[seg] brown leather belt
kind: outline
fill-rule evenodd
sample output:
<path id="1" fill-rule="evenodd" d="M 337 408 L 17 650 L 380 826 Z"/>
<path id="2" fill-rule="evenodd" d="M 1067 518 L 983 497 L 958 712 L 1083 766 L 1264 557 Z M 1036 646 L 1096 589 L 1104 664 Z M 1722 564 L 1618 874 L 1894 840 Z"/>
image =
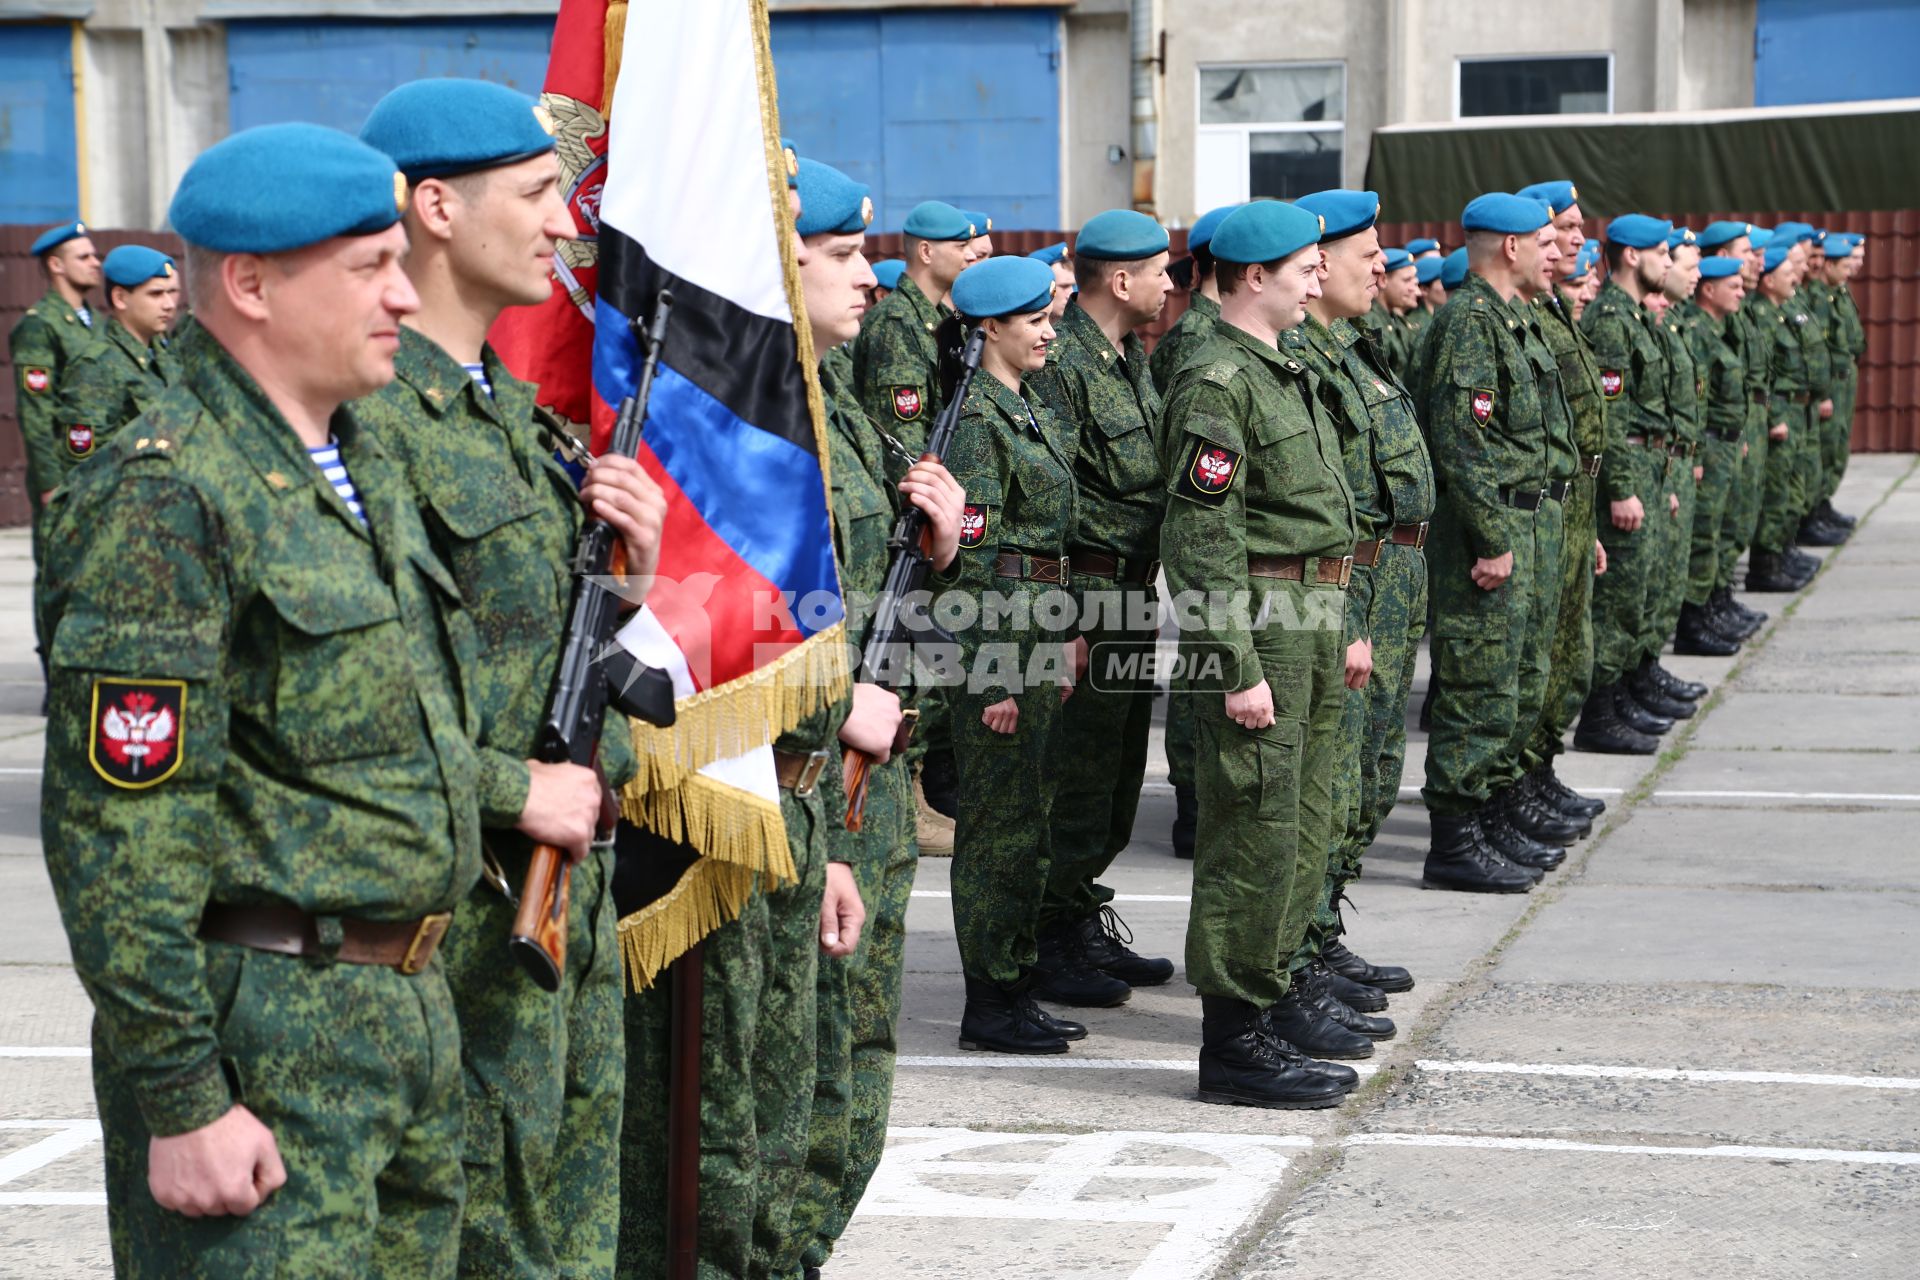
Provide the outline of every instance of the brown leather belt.
<path id="1" fill-rule="evenodd" d="M 1789 402 L 1798 405 L 1804 405 L 1810 403 L 1811 399 L 1811 393 L 1787 393 L 1786 398 Z"/>
<path id="2" fill-rule="evenodd" d="M 1416 523 L 1394 525 L 1388 539 L 1394 545 L 1408 546 L 1418 549 L 1423 548 L 1429 532 L 1429 522 L 1424 521 Z"/>
<path id="3" fill-rule="evenodd" d="M 264 951 L 299 956 L 328 954 L 319 937 L 320 920 L 307 912 L 288 906 L 208 903 L 203 913 L 198 935 L 203 939 L 230 943 Z M 396 968 L 401 974 L 414 975 L 428 967 L 452 919 L 452 912 L 442 912 L 407 921 L 381 923 L 340 916 L 341 942 L 330 958 L 343 963 Z"/>
<path id="4" fill-rule="evenodd" d="M 1001 577 L 1029 580 L 1045 584 L 1069 585 L 1071 570 L 1068 557 L 1036 557 L 1013 551 L 1002 551 L 995 557 L 995 572 Z"/>
<path id="5" fill-rule="evenodd" d="M 1252 576 L 1337 586 L 1344 589 L 1349 585 L 1355 556 L 1326 557 L 1249 555 L 1247 572 Z M 1310 564 L 1312 576 L 1308 577 Z"/>
<path id="6" fill-rule="evenodd" d="M 1739 441 L 1742 433 L 1740 428 L 1731 428 L 1721 429 L 1706 425 L 1703 429 L 1707 435 L 1721 441 L 1730 443 Z"/>
<path id="7" fill-rule="evenodd" d="M 1686 458 L 1692 456 L 1697 446 L 1694 442 L 1676 440 L 1670 444 L 1667 451 L 1670 458 Z"/>
<path id="8" fill-rule="evenodd" d="M 1387 542 L 1383 539 L 1357 541 L 1352 556 L 1355 568 L 1374 568 L 1378 565 L 1382 548 Z"/>
<path id="9" fill-rule="evenodd" d="M 797 753 L 776 749 L 772 752 L 779 787 L 803 798 L 811 796 L 815 791 L 818 781 L 830 758 L 830 753 L 826 748 L 809 753 Z"/>
<path id="10" fill-rule="evenodd" d="M 1068 559 L 1069 572 L 1074 575 L 1087 574 L 1127 583 L 1144 585 L 1152 582 L 1159 576 L 1161 561 L 1136 558 L 1123 559 L 1107 552 L 1084 548 L 1070 548 Z"/>
<path id="11" fill-rule="evenodd" d="M 1581 464 L 1581 469 L 1587 476 L 1597 478 L 1601 471 L 1603 462 L 1603 454 L 1582 455 Z"/>
<path id="12" fill-rule="evenodd" d="M 1668 438 L 1663 435 L 1629 435 L 1624 438 L 1626 444 L 1641 445 L 1651 449 L 1663 449 Z"/>

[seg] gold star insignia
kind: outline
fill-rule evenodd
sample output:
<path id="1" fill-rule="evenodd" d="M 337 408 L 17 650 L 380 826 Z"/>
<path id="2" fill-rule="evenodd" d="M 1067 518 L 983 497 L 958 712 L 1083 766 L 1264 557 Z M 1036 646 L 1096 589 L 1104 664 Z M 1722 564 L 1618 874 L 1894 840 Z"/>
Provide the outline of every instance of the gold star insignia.
<path id="1" fill-rule="evenodd" d="M 270 485 L 277 490 L 286 490 L 289 486 L 289 482 L 283 474 L 277 471 L 271 471 L 266 474 L 265 478 Z"/>
<path id="2" fill-rule="evenodd" d="M 862 199 L 861 217 L 864 226 L 870 226 L 874 216 L 874 208 L 871 196 L 867 196 Z"/>
<path id="3" fill-rule="evenodd" d="M 1569 197 L 1570 201 L 1577 202 L 1579 198 L 1576 188 L 1570 182 L 1569 187 Z"/>

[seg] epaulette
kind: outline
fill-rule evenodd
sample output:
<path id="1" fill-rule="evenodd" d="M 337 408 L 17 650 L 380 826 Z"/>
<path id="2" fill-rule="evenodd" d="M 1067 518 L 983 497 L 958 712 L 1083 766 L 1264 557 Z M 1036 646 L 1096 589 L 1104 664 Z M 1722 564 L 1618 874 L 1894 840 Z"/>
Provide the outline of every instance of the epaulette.
<path id="1" fill-rule="evenodd" d="M 1240 371 L 1240 366 L 1235 362 L 1228 360 L 1213 361 L 1201 375 L 1207 380 L 1223 386 L 1229 384 Z"/>

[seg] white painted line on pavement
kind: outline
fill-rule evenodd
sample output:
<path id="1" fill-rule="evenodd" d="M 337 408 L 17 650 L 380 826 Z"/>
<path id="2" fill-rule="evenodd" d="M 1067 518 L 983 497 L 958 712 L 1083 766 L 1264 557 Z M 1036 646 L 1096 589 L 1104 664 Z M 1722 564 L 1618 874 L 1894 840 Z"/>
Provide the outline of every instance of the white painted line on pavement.
<path id="1" fill-rule="evenodd" d="M 1418 1060 L 1413 1064 L 1423 1070 L 1440 1073 L 1537 1075 L 1555 1077 L 1715 1083 L 1738 1083 L 1853 1087 L 1875 1089 L 1920 1090 L 1920 1078 L 1788 1073 L 1762 1071 L 1674 1069 L 1584 1064 L 1532 1064 L 1462 1061 Z"/>
<path id="2" fill-rule="evenodd" d="M 1190 895 L 1178 894 L 1116 894 L 1113 901 L 1129 903 L 1190 903 Z M 911 892 L 911 897 L 933 899 L 950 899 L 952 895 L 950 891 L 916 889 Z"/>
<path id="3" fill-rule="evenodd" d="M 0 775 L 39 775 L 44 771 L 39 767 L 0 767 Z"/>
<path id="4" fill-rule="evenodd" d="M 1590 1143 L 1556 1139 L 1437 1134 L 1377 1133 L 1348 1136 L 1342 1146 L 1389 1146 L 1611 1154 L 1646 1156 L 1682 1156 L 1783 1161 L 1896 1165 L 1920 1165 L 1920 1152 L 1843 1150 L 1815 1148 L 1790 1148 L 1728 1145 L 1672 1147 Z"/>
<path id="5" fill-rule="evenodd" d="M 1048 1070 L 1074 1069 L 1191 1072 L 1197 1069 L 1197 1058 L 1173 1059 L 1135 1059 L 1062 1056 L 1023 1056 L 980 1053 L 960 1056 L 922 1055 L 903 1055 L 896 1058 L 896 1066 L 906 1068 L 954 1069 L 1003 1069 Z M 1343 1063 L 1364 1077 L 1379 1071 L 1379 1063 Z"/>
<path id="6" fill-rule="evenodd" d="M 93 1206 L 105 1206 L 107 1202 L 104 1191 L 96 1192 L 61 1192 L 41 1191 L 37 1192 L 0 1192 L 0 1207 Z"/>
<path id="7" fill-rule="evenodd" d="M 0 1058 L 87 1058 L 91 1056 L 89 1048 L 79 1047 L 0 1046 Z"/>
<path id="8" fill-rule="evenodd" d="M 1652 794 L 1656 798 L 1802 800 L 1857 803 L 1920 802 L 1920 794 L 1898 793 L 1797 792 L 1748 790 L 1657 790 Z"/>
<path id="9" fill-rule="evenodd" d="M 63 1158 L 84 1147 L 101 1139 L 101 1129 L 98 1121 L 88 1120 L 67 1121 L 0 1121 L 0 1129 L 55 1129 L 50 1136 L 0 1158 L 0 1186 Z"/>

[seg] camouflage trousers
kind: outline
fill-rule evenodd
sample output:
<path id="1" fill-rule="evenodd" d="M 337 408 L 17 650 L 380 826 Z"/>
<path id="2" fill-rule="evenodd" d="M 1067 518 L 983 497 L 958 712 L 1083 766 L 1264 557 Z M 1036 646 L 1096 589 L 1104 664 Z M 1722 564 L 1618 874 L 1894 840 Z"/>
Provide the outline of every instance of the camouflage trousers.
<path id="1" fill-rule="evenodd" d="M 220 1016 L 219 1039 L 233 1094 L 272 1132 L 289 1180 L 248 1216 L 189 1218 L 157 1206 L 147 1186 L 149 1136 L 136 1096 L 117 1067 L 96 1019 L 93 1041 L 94 1086 L 104 1138 L 109 1225 L 115 1276 L 159 1280 L 200 1275 L 228 1280 L 358 1280 L 363 1277 L 452 1277 L 456 1271 L 463 1193 L 460 1157 L 463 1116 L 457 1030 L 453 1006 L 438 962 L 411 978 L 392 968 L 335 964 L 212 942 L 203 944 L 208 990 Z"/>
<path id="2" fill-rule="evenodd" d="M 1051 871 L 1051 824 L 1061 707 L 1058 687 L 1042 681 L 1015 694 L 1019 711 L 1016 732 L 1001 735 L 985 727 L 981 713 L 1007 695 L 955 687 L 949 690 L 960 798 L 951 875 L 956 938 L 965 975 L 1003 984 L 1016 982 L 1036 959 L 1041 905 Z M 1019 645 L 1023 664 L 1042 639 L 1057 647 L 1065 637 L 1034 632 Z"/>
<path id="3" fill-rule="evenodd" d="M 1718 566 L 1715 587 L 1732 588 L 1737 564 L 1754 539 L 1764 493 L 1769 442 L 1765 406 L 1751 406 L 1742 436 L 1744 452 L 1734 486 L 1727 503 L 1727 525 L 1717 545 Z"/>
<path id="4" fill-rule="evenodd" d="M 1548 764 L 1565 749 L 1565 734 L 1574 724 L 1591 689 L 1594 665 L 1593 595 L 1595 580 L 1595 479 L 1583 473 L 1577 474 L 1564 504 L 1559 563 L 1559 589 L 1557 619 L 1548 649 L 1548 675 L 1542 710 L 1525 751 L 1521 766 L 1528 773 Z"/>
<path id="5" fill-rule="evenodd" d="M 1669 458 L 1659 499 L 1658 521 L 1659 543 L 1650 589 L 1650 605 L 1637 656 L 1657 659 L 1675 632 L 1687 584 L 1696 493 L 1692 461 L 1686 457 Z M 1668 494 L 1679 500 L 1677 513 L 1670 512 Z"/>
<path id="6" fill-rule="evenodd" d="M 1798 408 L 1799 421 L 1804 427 L 1789 439 L 1793 461 L 1791 500 L 1788 508 L 1791 512 L 1789 539 L 1797 531 L 1798 523 L 1817 504 L 1822 472 L 1823 424 L 1817 415 L 1817 407 L 1811 403 L 1803 408 Z"/>
<path id="7" fill-rule="evenodd" d="M 818 844 L 826 814 L 818 794 L 804 801 L 783 790 L 782 805 L 800 883 L 770 892 L 754 891 L 738 918 L 708 934 L 702 945 L 704 980 L 702 1015 L 698 1267 L 700 1280 L 771 1277 L 788 1234 L 788 1219 L 804 1159 L 814 1071 L 819 912 L 827 868 Z M 644 1280 L 667 1275 L 666 1223 L 669 1053 L 672 1009 L 670 986 L 664 975 L 652 988 L 627 997 L 624 1010 L 628 1078 L 621 1135 L 620 1242 L 616 1274 L 624 1280 Z"/>
<path id="8" fill-rule="evenodd" d="M 1726 536 L 1729 523 L 1727 513 L 1743 463 L 1741 440 L 1726 441 L 1709 434 L 1704 437 L 1700 459 L 1703 472 L 1695 487 L 1695 505 L 1692 525 L 1685 597 L 1686 604 L 1704 606 L 1716 586 L 1721 560 L 1720 540 Z"/>
<path id="9" fill-rule="evenodd" d="M 1800 504 L 1798 474 L 1803 447 L 1809 434 L 1806 406 L 1789 405 L 1787 417 L 1788 440 L 1769 440 L 1760 510 L 1751 545 L 1758 550 L 1778 554 L 1792 546 L 1799 520 L 1804 511 Z"/>
<path id="10" fill-rule="evenodd" d="M 1659 481 L 1664 471 L 1664 456 L 1647 449 L 1628 445 L 1619 455 L 1631 472 L 1631 494 L 1639 498 L 1645 513 L 1641 527 L 1629 532 L 1614 525 L 1608 505 L 1596 498 L 1596 523 L 1599 541 L 1606 551 L 1607 572 L 1595 578 L 1592 590 L 1592 616 L 1594 635 L 1593 686 L 1604 686 L 1618 682 L 1637 661 L 1639 640 L 1649 609 L 1652 575 L 1657 572 L 1657 535 L 1653 523 L 1658 510 Z M 1616 458 L 1609 454 L 1607 465 L 1612 466 Z"/>
<path id="11" fill-rule="evenodd" d="M 571 873 L 566 970 L 560 992 L 543 992 L 508 959 L 507 942 L 516 908 L 502 894 L 482 883 L 461 903 L 441 952 L 459 1023 L 466 1102 L 465 1171 L 468 1198 L 461 1231 L 460 1276 L 477 1279 L 611 1276 L 617 1247 L 619 1134 L 625 1075 L 621 1026 L 622 984 L 611 883 L 612 851 L 596 850 Z M 524 880 L 525 857 L 507 859 L 506 878 L 515 886 Z"/>
<path id="12" fill-rule="evenodd" d="M 817 991 L 816 1077 L 810 1115 L 806 1162 L 791 1214 L 789 1241 L 774 1275 L 797 1280 L 804 1265 L 823 1266 L 846 1228 L 881 1160 L 891 1102 L 902 992 L 906 916 L 918 862 L 911 784 L 905 761 L 873 772 L 858 858 L 849 859 L 867 914 L 861 942 L 853 957 L 820 961 Z"/>
<path id="13" fill-rule="evenodd" d="M 1858 389 L 1858 366 L 1849 364 L 1837 370 L 1833 382 L 1834 413 L 1830 419 L 1821 424 L 1822 462 L 1820 483 L 1814 495 L 1816 505 L 1823 501 L 1830 501 L 1843 479 L 1850 457 L 1850 441 Z"/>
<path id="14" fill-rule="evenodd" d="M 1255 633 L 1254 643 L 1274 704 L 1274 724 L 1250 731 L 1229 719 L 1220 693 L 1196 692 L 1190 696 L 1196 727 L 1195 781 L 1199 805 L 1186 957 L 1188 977 L 1202 996 L 1224 996 L 1269 1008 L 1290 990 L 1289 972 L 1325 890 L 1325 862 L 1335 823 L 1333 788 L 1344 703 L 1344 596 L 1337 588 L 1257 578 L 1252 582 L 1264 610 L 1295 625 L 1270 624 Z"/>
<path id="15" fill-rule="evenodd" d="M 1074 572 L 1085 615 L 1101 624 L 1082 632 L 1089 645 L 1089 668 L 1060 712 L 1059 736 L 1054 751 L 1055 790 L 1051 825 L 1052 861 L 1041 918 L 1042 929 L 1084 920 L 1113 899 L 1114 890 L 1096 882 L 1130 841 L 1147 764 L 1154 692 L 1150 663 L 1157 637 L 1157 627 L 1129 630 L 1105 607 L 1107 600 L 1131 612 L 1157 617 L 1159 598 L 1153 586 L 1125 588 L 1114 580 Z"/>
<path id="16" fill-rule="evenodd" d="M 1192 696 L 1176 688 L 1169 693 L 1164 730 L 1164 747 L 1167 758 L 1170 784 L 1177 789 L 1190 789 L 1194 786 L 1195 720 Z"/>
<path id="17" fill-rule="evenodd" d="M 1536 726 L 1545 701 L 1548 651 L 1557 624 L 1558 554 L 1561 514 L 1558 504 L 1544 499 L 1537 511 L 1509 507 L 1502 513 L 1514 566 L 1506 583 L 1483 591 L 1470 577 L 1474 556 L 1461 529 L 1442 505 L 1432 546 L 1432 594 L 1435 601 L 1434 668 L 1439 690 L 1433 704 L 1423 795 L 1429 812 L 1450 815 L 1474 813 L 1518 774 L 1524 748 Z M 1542 547 L 1551 549 L 1545 573 L 1540 568 Z"/>

